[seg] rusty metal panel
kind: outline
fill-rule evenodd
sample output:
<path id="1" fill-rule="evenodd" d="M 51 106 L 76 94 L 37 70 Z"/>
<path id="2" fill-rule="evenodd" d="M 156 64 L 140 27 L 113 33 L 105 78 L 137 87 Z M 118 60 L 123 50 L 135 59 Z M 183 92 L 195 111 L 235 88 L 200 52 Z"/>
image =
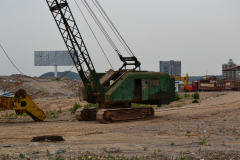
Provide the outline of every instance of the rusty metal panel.
<path id="1" fill-rule="evenodd" d="M 0 110 L 13 110 L 14 102 L 14 98 L 10 97 L 0 97 Z"/>
<path id="2" fill-rule="evenodd" d="M 113 76 L 115 75 L 115 72 L 111 69 L 99 79 L 101 85 L 102 85 L 107 81 Z"/>
<path id="3" fill-rule="evenodd" d="M 215 87 L 214 83 L 201 83 L 200 85 L 201 87 L 205 87 L 214 88 Z"/>
<path id="4" fill-rule="evenodd" d="M 150 80 L 150 86 L 159 86 L 159 80 Z"/>
<path id="5" fill-rule="evenodd" d="M 233 88 L 231 89 L 236 90 L 240 90 L 240 81 L 234 81 L 232 86 Z"/>
<path id="6" fill-rule="evenodd" d="M 240 90 L 240 81 L 228 81 L 226 82 L 225 80 L 225 89 L 230 90 Z"/>

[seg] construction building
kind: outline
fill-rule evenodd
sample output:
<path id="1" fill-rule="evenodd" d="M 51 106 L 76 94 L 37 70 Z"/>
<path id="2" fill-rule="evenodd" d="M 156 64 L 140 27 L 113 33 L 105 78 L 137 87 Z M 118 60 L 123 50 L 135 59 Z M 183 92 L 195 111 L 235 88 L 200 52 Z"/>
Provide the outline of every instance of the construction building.
<path id="1" fill-rule="evenodd" d="M 225 70 L 226 69 L 232 67 L 237 66 L 233 61 L 232 59 L 229 59 L 229 62 L 224 64 L 222 64 L 222 70 L 224 70 L 226 71 L 222 71 L 222 79 L 225 80 L 237 80 L 235 79 L 239 78 L 239 74 L 237 77 L 236 70 Z"/>
<path id="2" fill-rule="evenodd" d="M 181 61 L 177 61 L 172 60 L 168 61 L 161 61 L 159 62 L 160 68 L 160 72 L 165 72 L 169 74 L 170 76 L 177 75 L 181 75 Z"/>

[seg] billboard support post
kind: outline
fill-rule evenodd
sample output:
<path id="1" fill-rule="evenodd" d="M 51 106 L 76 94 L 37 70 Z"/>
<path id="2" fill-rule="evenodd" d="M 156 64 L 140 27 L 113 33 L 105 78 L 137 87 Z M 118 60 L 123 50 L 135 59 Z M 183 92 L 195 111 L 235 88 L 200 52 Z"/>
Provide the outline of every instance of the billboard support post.
<path id="1" fill-rule="evenodd" d="M 57 65 L 55 63 L 54 68 L 54 77 L 57 77 Z"/>

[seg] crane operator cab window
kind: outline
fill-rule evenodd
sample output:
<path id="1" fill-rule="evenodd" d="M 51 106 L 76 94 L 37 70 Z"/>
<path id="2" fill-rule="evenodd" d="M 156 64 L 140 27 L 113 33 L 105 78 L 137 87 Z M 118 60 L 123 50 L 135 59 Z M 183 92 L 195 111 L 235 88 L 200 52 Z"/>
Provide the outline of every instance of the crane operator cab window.
<path id="1" fill-rule="evenodd" d="M 148 80 L 143 80 L 143 87 L 147 87 L 148 85 Z"/>

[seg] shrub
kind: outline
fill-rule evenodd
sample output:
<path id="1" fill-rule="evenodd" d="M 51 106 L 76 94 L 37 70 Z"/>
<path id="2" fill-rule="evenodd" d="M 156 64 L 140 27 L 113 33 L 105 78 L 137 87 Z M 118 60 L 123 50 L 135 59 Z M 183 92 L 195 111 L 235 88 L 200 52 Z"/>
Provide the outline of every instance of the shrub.
<path id="1" fill-rule="evenodd" d="M 196 99 L 200 99 L 200 96 L 198 92 L 196 92 L 193 94 L 193 98 Z"/>
<path id="2" fill-rule="evenodd" d="M 55 78 L 51 80 L 54 81 L 58 81 L 58 82 L 62 80 L 59 78 Z"/>
<path id="3" fill-rule="evenodd" d="M 175 97 L 171 97 L 170 101 L 172 102 L 175 101 L 179 101 L 181 98 L 178 92 L 175 92 Z"/>
<path id="4" fill-rule="evenodd" d="M 198 103 L 200 102 L 196 99 L 195 99 L 191 102 L 194 103 Z"/>
<path id="5" fill-rule="evenodd" d="M 62 113 L 61 106 L 60 109 L 59 108 L 58 113 Z"/>
<path id="6" fill-rule="evenodd" d="M 73 107 L 69 109 L 72 114 L 74 114 L 75 113 L 77 109 L 82 108 L 82 106 L 78 103 L 75 101 L 75 103 Z"/>

